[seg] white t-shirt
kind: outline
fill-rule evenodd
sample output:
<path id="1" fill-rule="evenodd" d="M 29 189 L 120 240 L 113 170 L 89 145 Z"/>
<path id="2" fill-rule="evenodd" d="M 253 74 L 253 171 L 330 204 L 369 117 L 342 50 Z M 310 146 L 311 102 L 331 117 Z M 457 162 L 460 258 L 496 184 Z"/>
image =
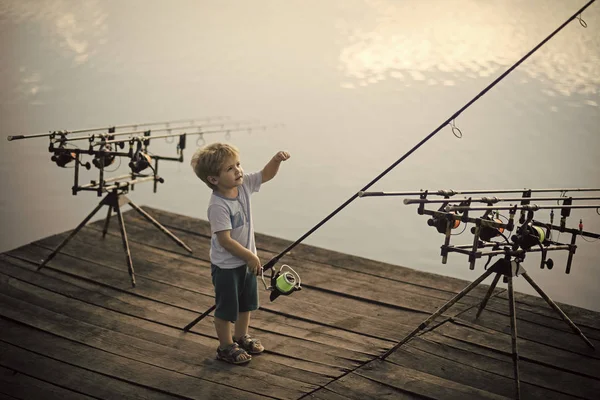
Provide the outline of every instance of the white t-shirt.
<path id="1" fill-rule="evenodd" d="M 211 228 L 211 242 L 210 257 L 211 263 L 223 269 L 231 269 L 246 265 L 245 261 L 233 255 L 221 246 L 216 235 L 219 231 L 230 230 L 231 238 L 237 241 L 243 246 L 255 254 L 257 254 L 254 235 L 254 228 L 252 219 L 250 198 L 252 193 L 259 191 L 262 181 L 262 171 L 247 174 L 244 174 L 243 184 L 238 187 L 238 196 L 235 198 L 227 198 L 214 191 L 211 196 L 207 213 Z"/>

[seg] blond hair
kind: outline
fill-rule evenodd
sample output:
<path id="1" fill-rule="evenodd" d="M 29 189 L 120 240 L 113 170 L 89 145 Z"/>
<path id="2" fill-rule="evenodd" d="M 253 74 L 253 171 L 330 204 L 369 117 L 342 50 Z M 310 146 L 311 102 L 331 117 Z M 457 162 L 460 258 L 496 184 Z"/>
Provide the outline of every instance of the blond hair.
<path id="1" fill-rule="evenodd" d="M 235 147 L 231 145 L 223 143 L 213 143 L 196 150 L 193 156 L 190 163 L 195 174 L 210 188 L 214 190 L 217 187 L 208 181 L 208 176 L 219 176 L 226 160 L 231 157 L 239 157 L 239 150 Z"/>

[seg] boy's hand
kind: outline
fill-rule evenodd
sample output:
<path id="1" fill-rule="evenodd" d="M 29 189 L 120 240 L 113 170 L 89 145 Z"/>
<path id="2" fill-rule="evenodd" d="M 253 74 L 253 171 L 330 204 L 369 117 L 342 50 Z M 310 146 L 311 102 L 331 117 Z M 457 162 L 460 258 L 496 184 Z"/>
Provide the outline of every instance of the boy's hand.
<path id="1" fill-rule="evenodd" d="M 256 275 L 260 274 L 261 266 L 261 262 L 258 256 L 254 255 L 254 258 L 253 258 L 247 262 L 247 267 Z"/>
<path id="2" fill-rule="evenodd" d="M 284 151 L 280 151 L 273 157 L 276 161 L 280 162 L 288 160 L 291 156 L 288 152 Z"/>

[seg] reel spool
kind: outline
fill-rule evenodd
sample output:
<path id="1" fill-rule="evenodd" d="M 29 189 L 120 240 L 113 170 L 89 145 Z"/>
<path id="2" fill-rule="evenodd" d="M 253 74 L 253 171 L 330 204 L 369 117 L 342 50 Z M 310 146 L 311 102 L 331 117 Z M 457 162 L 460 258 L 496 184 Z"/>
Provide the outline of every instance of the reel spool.
<path id="1" fill-rule="evenodd" d="M 534 246 L 538 245 L 542 245 L 546 239 L 546 235 L 543 229 L 530 223 L 526 226 L 522 227 L 518 235 L 515 235 L 511 238 L 513 242 L 517 244 L 524 249 L 527 250 Z"/>
<path id="2" fill-rule="evenodd" d="M 301 280 L 299 274 L 294 271 L 289 265 L 283 264 L 277 272 L 271 274 L 270 282 L 271 286 L 267 286 L 264 276 L 264 271 L 261 269 L 261 277 L 266 290 L 271 291 L 270 297 L 270 301 L 273 301 L 282 294 L 286 296 L 296 291 L 301 290 Z M 290 271 L 284 271 L 284 268 L 288 269 Z"/>
<path id="3" fill-rule="evenodd" d="M 482 225 L 480 231 L 479 238 L 484 241 L 489 241 L 493 238 L 499 236 L 505 232 L 503 227 L 498 228 Z M 502 223 L 501 219 L 494 218 L 490 218 L 489 220 L 500 223 Z M 471 228 L 471 233 L 475 233 L 475 228 Z"/>
<path id="4" fill-rule="evenodd" d="M 151 162 L 152 158 L 146 153 L 138 150 L 132 157 L 132 158 L 128 165 L 131 169 L 133 173 L 139 173 L 147 168 L 151 166 Z"/>
<path id="5" fill-rule="evenodd" d="M 64 152 L 60 153 L 56 153 L 52 156 L 51 157 L 51 161 L 55 162 L 59 167 L 66 168 L 66 165 L 75 160 L 76 160 L 76 154 L 74 153 L 67 153 Z"/>
<path id="6" fill-rule="evenodd" d="M 105 168 L 113 164 L 115 160 L 115 155 L 109 154 L 104 155 L 96 154 L 97 155 L 93 158 L 92 162 L 96 168 L 100 169 Z"/>
<path id="7" fill-rule="evenodd" d="M 427 222 L 428 226 L 435 227 L 438 232 L 445 235 L 448 222 L 449 220 L 451 229 L 457 229 L 460 225 L 460 220 L 451 218 L 451 215 L 455 215 L 457 213 L 453 213 L 445 217 L 436 217 L 430 218 Z"/>
<path id="8" fill-rule="evenodd" d="M 106 153 L 96 153 L 92 161 L 93 164 L 96 168 L 101 169 L 105 168 L 113 164 L 115 160 L 116 156 L 110 153 L 112 150 L 112 145 L 106 145 L 103 149 Z"/>

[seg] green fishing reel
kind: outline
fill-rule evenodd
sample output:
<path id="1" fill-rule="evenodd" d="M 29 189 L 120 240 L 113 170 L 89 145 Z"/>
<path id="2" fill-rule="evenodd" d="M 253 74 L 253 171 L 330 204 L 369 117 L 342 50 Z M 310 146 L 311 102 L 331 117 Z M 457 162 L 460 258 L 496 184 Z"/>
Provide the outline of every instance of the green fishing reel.
<path id="1" fill-rule="evenodd" d="M 296 291 L 301 290 L 301 279 L 298 273 L 296 273 L 289 265 L 285 264 L 280 267 L 279 271 L 275 272 L 272 270 L 270 281 L 270 286 L 267 285 L 264 276 L 264 270 L 261 270 L 261 277 L 266 290 L 271 291 L 270 297 L 270 301 L 273 301 L 282 294 L 286 296 Z M 287 269 L 285 272 L 283 268 Z"/>

